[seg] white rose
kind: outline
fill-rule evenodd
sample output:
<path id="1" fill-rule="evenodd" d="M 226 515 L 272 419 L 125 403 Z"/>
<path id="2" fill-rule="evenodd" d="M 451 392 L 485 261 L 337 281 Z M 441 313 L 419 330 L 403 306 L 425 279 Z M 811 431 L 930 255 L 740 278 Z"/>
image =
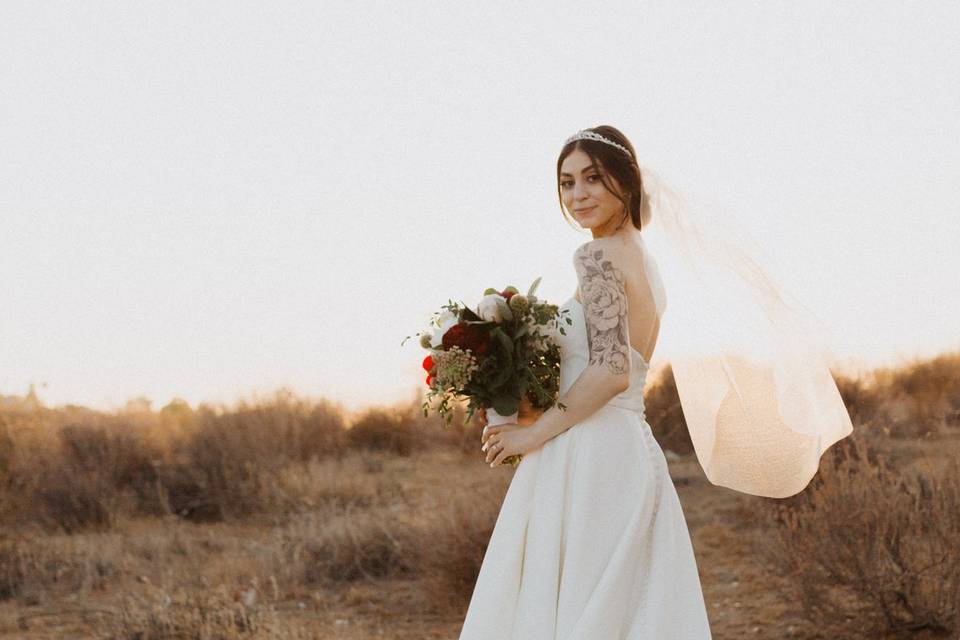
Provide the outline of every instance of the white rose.
<path id="1" fill-rule="evenodd" d="M 481 299 L 477 307 L 477 314 L 484 320 L 490 322 L 500 322 L 503 320 L 501 311 L 499 305 L 498 300 L 506 303 L 506 299 L 498 294 L 488 294 Z"/>
<path id="2" fill-rule="evenodd" d="M 431 340 L 431 348 L 439 348 L 442 344 L 442 339 L 447 330 L 458 323 L 458 314 L 446 310 L 438 317 L 437 321 L 439 325 L 434 331 Z"/>

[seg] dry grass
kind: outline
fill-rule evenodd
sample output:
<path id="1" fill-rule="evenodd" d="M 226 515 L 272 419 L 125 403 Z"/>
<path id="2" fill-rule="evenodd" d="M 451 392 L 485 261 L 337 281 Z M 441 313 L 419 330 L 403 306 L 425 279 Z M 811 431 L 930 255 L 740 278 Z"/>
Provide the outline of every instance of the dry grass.
<path id="1" fill-rule="evenodd" d="M 845 620 L 848 615 L 855 620 L 844 631 L 849 634 L 866 631 L 876 634 L 888 631 L 903 632 L 926 630 L 946 636 L 960 628 L 960 463 L 951 458 L 942 471 L 925 464 L 899 469 L 869 445 L 867 436 L 858 435 L 841 442 L 833 459 L 823 465 L 812 487 L 792 500 L 769 502 L 770 516 L 763 521 L 771 531 L 770 544 L 764 547 L 768 561 L 790 579 L 809 619 Z"/>
<path id="2" fill-rule="evenodd" d="M 209 638 L 456 638 L 511 472 L 490 469 L 482 462 L 477 425 L 461 426 L 462 411 L 448 428 L 421 415 L 419 403 L 347 415 L 330 401 L 309 402 L 282 391 L 265 400 L 224 408 L 175 402 L 154 413 L 139 407 L 110 416 L 76 407 L 0 413 L 0 637 Z M 692 455 L 670 459 L 670 469 L 689 523 L 715 638 L 955 637 L 960 628 L 960 469 L 954 460 L 960 444 L 960 355 L 949 355 L 857 380 L 838 378 L 838 385 L 856 423 L 857 432 L 824 455 L 819 474 L 804 493 L 782 502 L 756 498 L 709 485 Z M 647 416 L 662 447 L 689 455 L 689 440 L 670 371 L 666 369 L 647 391 Z"/>

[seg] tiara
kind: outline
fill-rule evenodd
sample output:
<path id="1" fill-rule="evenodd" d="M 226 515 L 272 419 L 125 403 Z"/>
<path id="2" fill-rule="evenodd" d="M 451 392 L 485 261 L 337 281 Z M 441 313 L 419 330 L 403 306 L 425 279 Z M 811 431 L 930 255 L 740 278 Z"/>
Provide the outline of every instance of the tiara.
<path id="1" fill-rule="evenodd" d="M 587 139 L 602 142 L 613 146 L 624 152 L 629 158 L 633 159 L 632 154 L 623 146 L 595 132 L 583 129 L 568 138 L 564 143 L 564 147 L 571 142 L 582 139 Z"/>

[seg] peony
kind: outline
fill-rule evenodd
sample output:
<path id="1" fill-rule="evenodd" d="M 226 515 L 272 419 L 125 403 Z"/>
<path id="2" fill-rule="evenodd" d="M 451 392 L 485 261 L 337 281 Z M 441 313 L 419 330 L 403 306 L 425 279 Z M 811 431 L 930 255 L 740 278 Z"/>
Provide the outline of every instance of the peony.
<path id="1" fill-rule="evenodd" d="M 475 324 L 468 324 L 464 322 L 455 325 L 448 330 L 443 337 L 442 342 L 443 349 L 449 350 L 456 346 L 464 350 L 469 350 L 474 354 L 480 356 L 486 354 L 490 347 L 490 343 L 489 334 L 482 328 Z"/>
<path id="2" fill-rule="evenodd" d="M 499 294 L 494 294 L 485 295 L 480 301 L 477 308 L 477 314 L 484 320 L 490 322 L 502 322 L 503 318 L 499 305 L 500 301 L 507 301 L 504 297 Z"/>
<path id="3" fill-rule="evenodd" d="M 446 309 L 437 319 L 438 328 L 434 330 L 431 340 L 430 348 L 438 348 L 441 346 L 443 337 L 447 330 L 459 322 L 458 314 Z"/>

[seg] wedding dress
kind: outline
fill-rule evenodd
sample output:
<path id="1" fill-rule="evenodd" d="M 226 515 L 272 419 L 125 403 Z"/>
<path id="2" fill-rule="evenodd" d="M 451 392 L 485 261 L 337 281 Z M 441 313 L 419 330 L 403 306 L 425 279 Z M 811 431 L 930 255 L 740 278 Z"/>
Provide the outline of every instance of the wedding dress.
<path id="1" fill-rule="evenodd" d="M 631 346 L 630 385 L 595 413 L 524 456 L 514 471 L 483 560 L 460 635 L 460 640 L 702 640 L 712 638 L 692 544 L 680 502 L 663 453 L 645 418 L 643 391 L 649 365 L 638 351 Z M 566 334 L 555 335 L 561 347 L 560 393 L 565 394 L 589 362 L 587 330 L 581 303 L 573 296 L 559 308 L 568 309 L 573 325 L 564 325 Z M 667 302 L 656 266 L 645 250 L 646 277 L 656 300 L 657 316 L 661 318 Z"/>

